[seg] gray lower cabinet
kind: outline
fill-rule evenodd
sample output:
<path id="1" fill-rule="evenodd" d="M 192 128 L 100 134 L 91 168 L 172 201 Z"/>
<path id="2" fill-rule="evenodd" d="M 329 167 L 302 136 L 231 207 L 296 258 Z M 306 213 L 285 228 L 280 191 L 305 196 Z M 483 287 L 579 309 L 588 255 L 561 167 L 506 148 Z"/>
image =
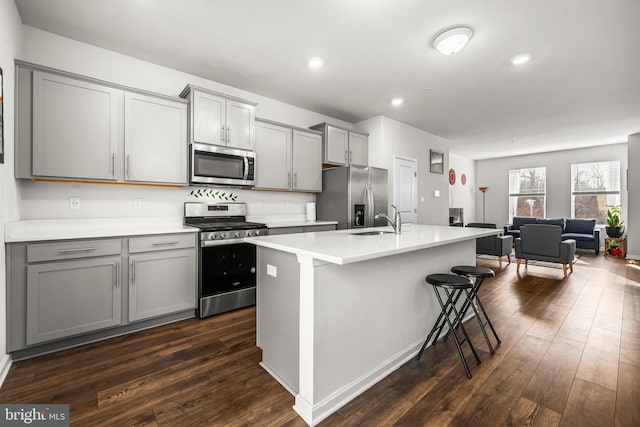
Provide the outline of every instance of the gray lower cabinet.
<path id="1" fill-rule="evenodd" d="M 87 259 L 59 262 L 50 262 L 27 266 L 27 300 L 26 315 L 27 328 L 26 344 L 30 345 L 119 325 L 121 321 L 121 288 L 120 278 L 121 258 L 112 256 L 107 258 Z"/>
<path id="2" fill-rule="evenodd" d="M 144 236 L 10 243 L 6 245 L 8 350 L 19 357 L 30 356 L 195 316 L 197 284 L 196 276 L 197 260 L 197 233 L 171 233 Z"/>
<path id="3" fill-rule="evenodd" d="M 196 303 L 196 290 L 195 283 L 196 265 L 194 249 L 186 249 L 182 250 L 169 250 L 140 254 L 129 255 L 129 321 L 136 321 L 174 312 L 194 308 Z"/>

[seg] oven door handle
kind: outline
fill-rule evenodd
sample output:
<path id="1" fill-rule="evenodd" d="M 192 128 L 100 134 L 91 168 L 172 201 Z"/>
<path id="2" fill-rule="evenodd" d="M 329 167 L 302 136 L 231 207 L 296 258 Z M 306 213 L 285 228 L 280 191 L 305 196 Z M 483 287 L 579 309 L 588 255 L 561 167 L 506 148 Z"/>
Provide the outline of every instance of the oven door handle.
<path id="1" fill-rule="evenodd" d="M 202 241 L 201 243 L 201 247 L 219 246 L 226 245 L 244 243 L 244 238 L 235 238 L 237 239 L 216 240 L 212 240 Z"/>

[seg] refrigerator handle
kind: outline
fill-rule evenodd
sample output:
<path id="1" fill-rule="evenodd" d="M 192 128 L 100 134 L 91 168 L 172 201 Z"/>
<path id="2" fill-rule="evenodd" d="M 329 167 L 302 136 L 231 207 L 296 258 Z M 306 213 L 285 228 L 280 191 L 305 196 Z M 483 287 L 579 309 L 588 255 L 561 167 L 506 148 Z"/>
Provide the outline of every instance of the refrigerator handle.
<path id="1" fill-rule="evenodd" d="M 365 188 L 366 188 L 366 200 L 367 206 L 365 207 L 366 211 L 367 222 L 366 227 L 374 227 L 374 218 L 375 214 L 374 209 L 374 202 L 373 191 L 371 187 L 371 184 L 367 184 Z"/>

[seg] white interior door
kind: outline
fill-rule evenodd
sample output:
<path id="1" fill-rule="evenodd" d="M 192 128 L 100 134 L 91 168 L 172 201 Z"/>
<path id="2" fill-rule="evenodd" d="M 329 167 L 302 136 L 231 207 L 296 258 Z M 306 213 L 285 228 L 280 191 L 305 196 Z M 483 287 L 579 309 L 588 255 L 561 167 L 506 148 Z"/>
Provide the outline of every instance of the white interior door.
<path id="1" fill-rule="evenodd" d="M 393 194 L 394 204 L 400 211 L 402 219 L 402 223 L 415 223 L 417 219 L 417 160 L 413 159 L 405 158 L 394 156 L 394 192 Z"/>

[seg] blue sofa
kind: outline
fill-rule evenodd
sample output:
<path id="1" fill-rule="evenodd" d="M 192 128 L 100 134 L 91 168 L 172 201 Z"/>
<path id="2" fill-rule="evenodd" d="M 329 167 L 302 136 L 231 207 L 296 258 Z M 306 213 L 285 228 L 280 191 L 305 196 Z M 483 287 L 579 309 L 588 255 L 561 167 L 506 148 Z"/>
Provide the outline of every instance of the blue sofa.
<path id="1" fill-rule="evenodd" d="M 575 219 L 553 218 L 514 217 L 512 224 L 508 224 L 504 228 L 505 235 L 509 235 L 513 236 L 514 240 L 520 237 L 520 227 L 527 224 L 537 224 L 558 225 L 562 227 L 562 240 L 566 240 L 571 239 L 576 241 L 576 247 L 579 249 L 585 249 L 594 250 L 595 255 L 599 255 L 600 243 L 599 229 L 595 227 L 596 223 L 595 219 Z"/>

